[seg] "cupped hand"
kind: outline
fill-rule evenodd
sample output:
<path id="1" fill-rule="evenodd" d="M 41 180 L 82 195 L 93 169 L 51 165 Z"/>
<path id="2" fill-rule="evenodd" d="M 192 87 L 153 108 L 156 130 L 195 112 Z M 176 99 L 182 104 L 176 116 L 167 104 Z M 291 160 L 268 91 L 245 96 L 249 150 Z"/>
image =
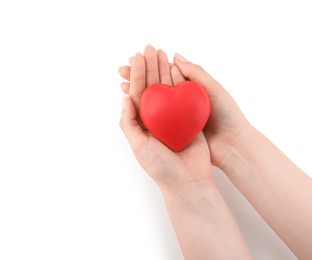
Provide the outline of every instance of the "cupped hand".
<path id="1" fill-rule="evenodd" d="M 208 122 L 203 131 L 210 148 L 212 164 L 222 168 L 226 165 L 226 161 L 230 158 L 231 154 L 240 144 L 243 138 L 246 138 L 252 127 L 242 113 L 234 100 L 226 90 L 201 67 L 188 61 L 180 55 L 176 53 L 174 60 L 175 65 L 171 66 L 171 72 L 172 78 L 177 77 L 177 82 L 172 81 L 174 85 L 183 80 L 192 80 L 202 85 L 206 90 L 210 97 L 211 105 L 211 114 Z M 129 79 L 133 67 L 127 66 L 120 67 L 120 74 L 124 79 Z M 123 83 L 122 86 L 123 91 L 126 93 L 130 90 Z"/>
<path id="2" fill-rule="evenodd" d="M 176 65 L 170 65 L 166 55 L 162 50 L 157 51 L 151 46 L 147 46 L 143 54 L 137 54 L 130 59 L 131 69 L 127 66 L 121 67 L 119 71 L 122 77 L 130 81 L 121 83 L 123 91 L 130 96 L 125 98 L 122 113 L 120 121 L 120 125 L 138 161 L 148 174 L 162 187 L 187 185 L 199 182 L 211 182 L 211 169 L 210 154 L 207 142 L 202 132 L 182 151 L 178 153 L 174 152 L 161 142 L 155 138 L 143 128 L 139 117 L 140 99 L 143 92 L 148 86 L 156 83 L 160 83 L 172 86 L 184 80 L 184 78 Z"/>

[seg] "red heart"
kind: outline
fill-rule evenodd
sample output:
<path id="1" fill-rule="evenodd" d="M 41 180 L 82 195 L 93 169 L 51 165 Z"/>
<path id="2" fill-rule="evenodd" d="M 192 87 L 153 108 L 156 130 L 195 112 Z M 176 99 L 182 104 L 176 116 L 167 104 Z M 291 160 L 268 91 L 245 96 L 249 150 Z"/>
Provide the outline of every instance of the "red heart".
<path id="1" fill-rule="evenodd" d="M 161 141 L 174 151 L 182 151 L 204 127 L 210 115 L 210 102 L 208 94 L 200 84 L 190 81 L 184 81 L 173 87 L 171 86 L 160 84 L 155 84 L 149 87 L 143 92 L 140 103 L 140 115 L 143 122 L 146 127 L 153 135 L 155 137 Z"/>

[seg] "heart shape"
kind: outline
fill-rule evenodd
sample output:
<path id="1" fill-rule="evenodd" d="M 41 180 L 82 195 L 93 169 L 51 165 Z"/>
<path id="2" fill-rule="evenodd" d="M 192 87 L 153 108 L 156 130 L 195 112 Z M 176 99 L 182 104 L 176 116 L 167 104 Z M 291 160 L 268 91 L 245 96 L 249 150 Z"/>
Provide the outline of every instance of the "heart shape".
<path id="1" fill-rule="evenodd" d="M 172 87 L 164 84 L 155 84 L 145 89 L 141 97 L 140 106 L 140 116 L 146 128 L 158 139 L 174 151 L 178 152 L 184 149 L 195 137 L 203 128 L 206 124 L 210 114 L 210 100 L 208 95 L 204 88 L 198 83 L 191 81 L 184 81 Z"/>

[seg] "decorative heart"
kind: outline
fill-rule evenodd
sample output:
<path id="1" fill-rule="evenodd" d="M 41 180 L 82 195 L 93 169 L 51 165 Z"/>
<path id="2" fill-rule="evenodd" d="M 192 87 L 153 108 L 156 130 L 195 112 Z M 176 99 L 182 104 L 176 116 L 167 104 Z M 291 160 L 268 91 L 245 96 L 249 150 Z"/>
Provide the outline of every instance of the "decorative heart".
<path id="1" fill-rule="evenodd" d="M 155 84 L 150 86 L 143 92 L 140 103 L 140 116 L 146 128 L 158 139 L 174 151 L 178 152 L 184 149 L 204 127 L 210 115 L 210 102 L 208 94 L 200 84 L 190 81 L 184 81 L 175 86 L 174 87 L 162 84 Z"/>

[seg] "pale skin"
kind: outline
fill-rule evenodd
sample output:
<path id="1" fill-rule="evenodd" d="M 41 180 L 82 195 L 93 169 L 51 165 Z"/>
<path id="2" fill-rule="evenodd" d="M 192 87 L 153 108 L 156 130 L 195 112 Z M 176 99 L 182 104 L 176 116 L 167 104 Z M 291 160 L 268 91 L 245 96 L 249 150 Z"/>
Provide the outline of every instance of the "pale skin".
<path id="1" fill-rule="evenodd" d="M 299 259 L 312 259 L 311 239 L 312 235 L 312 179 L 295 165 L 275 146 L 248 122 L 233 99 L 223 87 L 199 66 L 187 61 L 180 55 L 175 56 L 173 65 L 169 64 L 166 54 L 162 50 L 157 51 L 151 46 L 147 46 L 143 54 L 138 54 L 130 59 L 130 66 L 124 66 L 120 68 L 119 73 L 127 82 L 122 83 L 122 91 L 130 96 L 125 99 L 120 124 L 131 146 L 138 161 L 160 188 L 166 202 L 169 214 L 183 253 L 186 259 L 250 259 L 251 257 L 235 222 L 213 181 L 211 175 L 212 165 L 219 167 Z M 141 95 L 145 88 L 154 83 L 160 83 L 174 85 L 187 79 L 199 82 L 207 91 L 211 100 L 211 116 L 205 128 L 186 149 L 179 153 L 174 153 L 168 148 L 143 129 L 138 119 L 139 103 Z"/>

